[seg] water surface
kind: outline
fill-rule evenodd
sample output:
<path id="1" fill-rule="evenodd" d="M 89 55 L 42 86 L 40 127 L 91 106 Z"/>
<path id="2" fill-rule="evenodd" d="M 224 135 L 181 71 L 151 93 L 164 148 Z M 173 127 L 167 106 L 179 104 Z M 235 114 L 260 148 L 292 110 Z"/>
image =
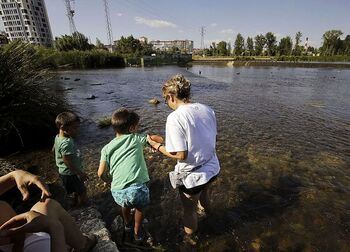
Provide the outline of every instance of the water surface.
<path id="1" fill-rule="evenodd" d="M 166 116 L 171 112 L 163 102 L 156 107 L 147 103 L 149 99 L 156 97 L 162 101 L 161 87 L 165 80 L 175 73 L 183 73 L 192 83 L 193 101 L 205 103 L 215 110 L 218 122 L 218 139 L 217 150 L 222 170 L 210 192 L 213 202 L 213 215 L 200 223 L 202 250 L 224 251 L 245 250 L 266 251 L 350 251 L 350 70 L 327 68 L 242 67 L 226 67 L 197 65 L 187 69 L 175 67 L 149 68 L 128 68 L 124 69 L 62 72 L 52 85 L 59 95 L 64 94 L 84 119 L 79 140 L 85 155 L 85 165 L 90 169 L 97 169 L 100 149 L 113 137 L 111 128 L 99 129 L 96 124 L 97 120 L 122 106 L 134 109 L 141 115 L 141 132 L 164 134 Z M 181 226 L 181 207 L 177 193 L 171 189 L 167 179 L 167 172 L 172 169 L 174 162 L 156 154 L 145 154 L 152 179 L 150 184 L 152 200 L 148 215 L 150 222 L 150 231 L 161 244 L 170 250 L 178 245 L 176 237 Z M 91 190 L 91 195 L 97 195 L 100 190 Z M 92 100 L 85 99 L 92 95 L 97 97 Z M 96 184 L 90 186 L 100 188 L 97 179 Z M 68 88 L 74 88 L 68 91 L 61 91 Z M 71 78 L 64 81 L 63 77 Z"/>

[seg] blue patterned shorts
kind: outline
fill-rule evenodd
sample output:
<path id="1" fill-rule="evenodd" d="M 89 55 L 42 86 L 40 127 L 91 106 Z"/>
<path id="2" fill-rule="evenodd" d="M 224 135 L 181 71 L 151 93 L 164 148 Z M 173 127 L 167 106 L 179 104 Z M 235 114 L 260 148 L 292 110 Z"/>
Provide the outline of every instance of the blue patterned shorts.
<path id="1" fill-rule="evenodd" d="M 111 190 L 112 195 L 116 203 L 122 207 L 129 208 L 142 208 L 146 206 L 150 203 L 149 189 L 148 188 L 145 184 L 141 184 L 135 183 L 136 184 L 132 184 L 128 187 L 120 190 Z"/>

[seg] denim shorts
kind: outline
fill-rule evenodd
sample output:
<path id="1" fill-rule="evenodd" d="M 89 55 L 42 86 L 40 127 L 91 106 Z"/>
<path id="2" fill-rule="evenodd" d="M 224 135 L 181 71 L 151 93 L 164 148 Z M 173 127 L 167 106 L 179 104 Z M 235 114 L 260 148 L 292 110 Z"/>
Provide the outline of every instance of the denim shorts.
<path id="1" fill-rule="evenodd" d="M 122 207 L 129 208 L 142 208 L 146 206 L 150 203 L 149 188 L 144 184 L 135 183 L 123 189 L 119 190 L 111 189 L 111 192 L 114 199 L 116 203 Z"/>

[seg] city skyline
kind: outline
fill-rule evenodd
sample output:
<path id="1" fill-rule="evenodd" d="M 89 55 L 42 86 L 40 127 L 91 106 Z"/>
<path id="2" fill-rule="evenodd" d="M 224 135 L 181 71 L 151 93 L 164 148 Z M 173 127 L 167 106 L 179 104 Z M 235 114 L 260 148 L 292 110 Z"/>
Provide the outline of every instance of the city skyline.
<path id="1" fill-rule="evenodd" d="M 241 33 L 245 39 L 249 36 L 251 37 L 271 31 L 276 35 L 278 41 L 285 36 L 290 36 L 294 39 L 295 32 L 301 31 L 303 35 L 302 39 L 303 43 L 308 36 L 310 46 L 321 47 L 323 33 L 328 30 L 333 29 L 341 30 L 345 35 L 350 34 L 350 16 L 347 12 L 350 8 L 350 1 L 342 0 L 331 2 L 325 0 L 287 1 L 282 2 L 277 0 L 263 1 L 236 2 L 227 0 L 218 2 L 202 1 L 198 5 L 197 1 L 166 1 L 154 0 L 150 1 L 142 0 L 109 0 L 109 7 L 114 41 L 123 36 L 132 35 L 137 38 L 144 36 L 151 40 L 167 40 L 184 39 L 193 40 L 195 49 L 201 46 L 201 36 L 200 32 L 201 26 L 205 27 L 204 43 L 207 48 L 212 42 L 227 41 L 233 44 L 237 33 Z M 78 31 L 86 35 L 92 43 L 96 43 L 96 38 L 100 39 L 103 43 L 107 43 L 107 36 L 104 9 L 102 0 L 76 0 L 74 7 L 76 13 L 74 17 L 76 25 Z M 53 36 L 56 37 L 69 33 L 69 25 L 63 0 L 45 0 Z M 0 23 L 0 30 L 4 30 L 3 22 Z"/>

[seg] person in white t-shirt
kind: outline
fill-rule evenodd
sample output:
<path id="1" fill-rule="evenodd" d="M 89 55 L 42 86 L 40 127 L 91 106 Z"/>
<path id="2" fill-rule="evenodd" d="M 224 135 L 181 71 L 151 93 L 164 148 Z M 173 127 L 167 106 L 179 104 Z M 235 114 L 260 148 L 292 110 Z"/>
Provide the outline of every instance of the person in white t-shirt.
<path id="1" fill-rule="evenodd" d="M 165 146 L 148 138 L 148 141 L 152 147 L 167 156 L 176 159 L 177 163 L 173 172 L 170 173 L 170 177 L 173 187 L 178 187 L 185 214 L 183 218 L 185 235 L 184 236 L 184 242 L 196 246 L 197 240 L 195 233 L 197 229 L 198 218 L 197 213 L 200 206 L 207 214 L 210 210 L 208 195 L 208 186 L 216 177 L 219 173 L 220 169 L 220 165 L 216 153 L 216 143 L 217 129 L 215 113 L 210 107 L 199 103 L 192 103 L 190 100 L 190 90 L 191 84 L 183 75 L 177 74 L 166 81 L 162 88 L 163 96 L 167 105 L 174 111 L 167 117 Z"/>

